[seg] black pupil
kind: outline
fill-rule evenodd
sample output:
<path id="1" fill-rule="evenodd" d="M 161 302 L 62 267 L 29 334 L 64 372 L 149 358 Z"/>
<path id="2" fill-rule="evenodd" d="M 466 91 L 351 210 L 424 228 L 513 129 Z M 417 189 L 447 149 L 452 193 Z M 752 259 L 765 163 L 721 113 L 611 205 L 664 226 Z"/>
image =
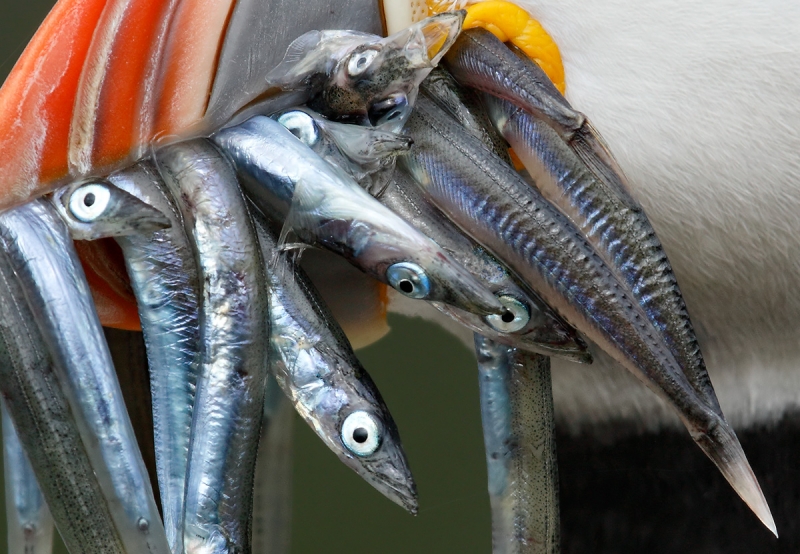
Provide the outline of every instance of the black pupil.
<path id="1" fill-rule="evenodd" d="M 510 323 L 514 321 L 515 317 L 513 313 L 507 310 L 501 316 L 502 321 L 506 323 Z"/>
<path id="2" fill-rule="evenodd" d="M 400 110 L 396 110 L 390 114 L 387 119 L 389 121 L 391 121 L 397 118 L 400 114 L 401 113 Z"/>
<path id="3" fill-rule="evenodd" d="M 87 193 L 84 198 L 84 202 L 85 206 L 90 207 L 95 203 L 96 198 L 94 194 L 92 193 Z"/>
<path id="4" fill-rule="evenodd" d="M 366 56 L 362 56 L 357 62 L 357 66 L 358 68 L 362 68 L 366 62 Z"/>
<path id="5" fill-rule="evenodd" d="M 414 291 L 414 287 L 412 282 L 408 280 L 401 280 L 398 285 L 401 291 L 408 294 L 412 293 Z"/>
<path id="6" fill-rule="evenodd" d="M 353 438 L 356 442 L 360 444 L 364 443 L 368 439 L 369 435 L 368 431 L 360 426 L 353 431 Z"/>

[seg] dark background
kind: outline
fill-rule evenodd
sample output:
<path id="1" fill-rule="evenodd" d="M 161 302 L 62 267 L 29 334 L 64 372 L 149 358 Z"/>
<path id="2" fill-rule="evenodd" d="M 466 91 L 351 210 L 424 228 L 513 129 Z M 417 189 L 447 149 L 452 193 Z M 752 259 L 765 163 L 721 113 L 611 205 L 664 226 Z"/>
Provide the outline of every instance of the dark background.
<path id="1" fill-rule="evenodd" d="M 417 517 L 409 516 L 340 464 L 301 421 L 296 423 L 292 544 L 294 553 L 448 552 L 490 553 L 491 535 L 475 370 L 472 355 L 459 343 L 430 323 L 398 317 L 391 317 L 392 334 L 358 354 L 380 388 L 398 424 L 419 489 L 421 509 Z M 743 444 L 773 510 L 782 537 L 779 542 L 763 529 L 683 432 L 635 437 L 609 444 L 592 437 L 558 437 L 562 495 L 562 530 L 564 552 L 696 552 L 701 553 L 800 552 L 798 465 L 800 450 L 800 426 L 794 417 L 773 428 L 739 433 Z M 5 76 L 53 2 L 49 0 L 0 0 L 0 80 Z M 5 518 L 0 516 L 0 544 L 5 545 Z"/>

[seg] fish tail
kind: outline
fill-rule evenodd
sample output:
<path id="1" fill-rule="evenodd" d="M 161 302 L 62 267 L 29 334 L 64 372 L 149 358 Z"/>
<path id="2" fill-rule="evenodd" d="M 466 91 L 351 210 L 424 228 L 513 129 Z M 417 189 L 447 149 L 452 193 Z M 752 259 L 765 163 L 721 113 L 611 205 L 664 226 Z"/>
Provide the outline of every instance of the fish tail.
<path id="1" fill-rule="evenodd" d="M 713 425 L 706 430 L 692 429 L 691 434 L 696 443 L 718 468 L 728 482 L 764 525 L 777 537 L 778 533 L 769 507 L 756 477 L 749 463 L 738 439 L 734 431 L 726 421 L 717 417 Z"/>

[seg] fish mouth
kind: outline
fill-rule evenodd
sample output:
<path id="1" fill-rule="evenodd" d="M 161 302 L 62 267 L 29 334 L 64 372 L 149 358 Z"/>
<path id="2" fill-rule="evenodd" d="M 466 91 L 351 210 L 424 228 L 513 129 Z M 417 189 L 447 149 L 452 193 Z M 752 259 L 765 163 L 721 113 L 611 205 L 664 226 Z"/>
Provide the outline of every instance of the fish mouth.
<path id="1" fill-rule="evenodd" d="M 407 476 L 407 485 L 400 482 L 389 480 L 381 480 L 380 485 L 376 484 L 376 488 L 385 496 L 390 500 L 404 509 L 412 515 L 417 516 L 419 508 L 418 495 L 415 483 L 409 472 Z"/>

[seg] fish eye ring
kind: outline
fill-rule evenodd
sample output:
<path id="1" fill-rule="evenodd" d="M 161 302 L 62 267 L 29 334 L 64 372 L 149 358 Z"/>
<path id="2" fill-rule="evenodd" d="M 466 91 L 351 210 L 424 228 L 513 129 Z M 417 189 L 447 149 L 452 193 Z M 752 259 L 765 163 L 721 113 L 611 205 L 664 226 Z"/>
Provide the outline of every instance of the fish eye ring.
<path id="1" fill-rule="evenodd" d="M 411 298 L 419 299 L 428 297 L 431 291 L 431 285 L 430 280 L 423 268 L 416 264 L 409 262 L 400 262 L 394 264 L 388 268 L 386 275 L 390 285 L 402 294 Z"/>
<path id="2" fill-rule="evenodd" d="M 110 201 L 110 190 L 106 185 L 99 183 L 87 183 L 74 190 L 70 196 L 68 206 L 71 214 L 80 221 L 87 223 L 91 223 L 104 213 Z"/>
<path id="3" fill-rule="evenodd" d="M 380 425 L 374 416 L 365 411 L 355 411 L 348 415 L 343 423 L 341 431 L 341 437 L 344 444 L 353 454 L 364 457 L 371 455 L 379 448 L 382 438 Z"/>
<path id="4" fill-rule="evenodd" d="M 347 66 L 347 72 L 350 77 L 355 77 L 363 73 L 367 69 L 378 54 L 377 50 L 373 49 L 367 49 L 353 54 L 348 61 Z"/>
<path id="5" fill-rule="evenodd" d="M 506 310 L 501 314 L 493 314 L 485 317 L 486 322 L 494 329 L 499 332 L 506 333 L 512 333 L 521 330 L 527 325 L 530 320 L 530 311 L 527 305 L 514 297 L 509 295 L 502 295 L 497 298 Z"/>
<path id="6" fill-rule="evenodd" d="M 317 143 L 320 137 L 320 131 L 314 119 L 308 114 L 299 110 L 293 110 L 282 113 L 276 120 L 302 142 L 306 145 L 310 147 Z"/>

